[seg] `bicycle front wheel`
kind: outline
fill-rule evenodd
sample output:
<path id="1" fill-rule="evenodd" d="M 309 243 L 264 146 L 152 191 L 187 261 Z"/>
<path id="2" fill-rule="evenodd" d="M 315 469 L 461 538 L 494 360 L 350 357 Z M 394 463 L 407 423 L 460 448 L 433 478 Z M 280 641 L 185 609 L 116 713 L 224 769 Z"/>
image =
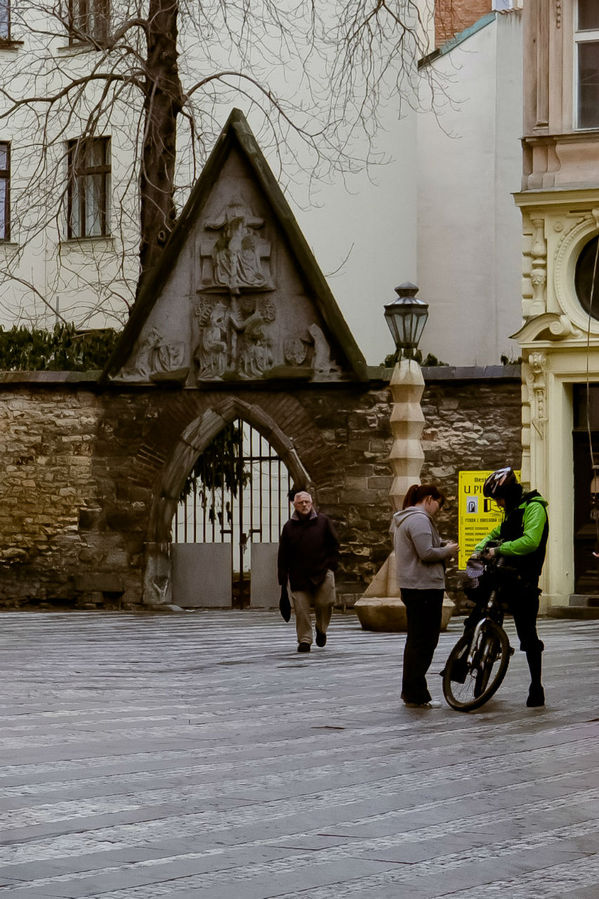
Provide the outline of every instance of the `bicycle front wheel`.
<path id="1" fill-rule="evenodd" d="M 486 620 L 482 624 L 477 636 L 475 645 L 471 645 L 472 635 L 463 635 L 451 651 L 443 673 L 443 693 L 448 704 L 457 711 L 469 711 L 479 708 L 492 697 L 501 684 L 506 674 L 511 653 L 508 637 L 504 630 L 492 620 Z"/>

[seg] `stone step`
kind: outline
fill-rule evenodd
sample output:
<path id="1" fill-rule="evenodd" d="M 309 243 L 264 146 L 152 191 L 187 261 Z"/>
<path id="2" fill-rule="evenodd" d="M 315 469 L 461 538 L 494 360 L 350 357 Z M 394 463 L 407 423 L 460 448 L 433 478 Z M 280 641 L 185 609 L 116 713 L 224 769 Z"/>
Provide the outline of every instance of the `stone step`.
<path id="1" fill-rule="evenodd" d="M 593 608 L 599 608 L 599 595 L 579 594 L 571 594 L 569 600 L 569 606 Z"/>

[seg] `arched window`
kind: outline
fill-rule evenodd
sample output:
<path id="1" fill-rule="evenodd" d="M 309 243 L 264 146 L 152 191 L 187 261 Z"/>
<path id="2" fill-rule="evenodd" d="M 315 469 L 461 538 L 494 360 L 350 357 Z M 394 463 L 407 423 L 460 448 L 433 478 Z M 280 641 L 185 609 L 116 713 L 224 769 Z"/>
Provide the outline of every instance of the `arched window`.
<path id="1" fill-rule="evenodd" d="M 588 314 L 599 321 L 599 260 L 598 247 L 599 237 L 595 236 L 585 244 L 576 262 L 575 277 L 575 286 L 576 294 L 582 306 Z"/>

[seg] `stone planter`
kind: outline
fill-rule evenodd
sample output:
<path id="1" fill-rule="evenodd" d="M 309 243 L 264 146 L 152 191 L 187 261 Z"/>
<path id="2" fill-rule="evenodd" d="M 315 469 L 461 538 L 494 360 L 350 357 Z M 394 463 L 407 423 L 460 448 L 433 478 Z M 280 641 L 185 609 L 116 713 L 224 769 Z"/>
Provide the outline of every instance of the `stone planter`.
<path id="1" fill-rule="evenodd" d="M 354 609 L 359 619 L 362 628 L 366 630 L 396 632 L 405 632 L 407 628 L 406 608 L 399 597 L 362 597 L 354 604 Z M 446 595 L 443 601 L 441 630 L 445 630 L 453 613 L 454 604 Z"/>
<path id="2" fill-rule="evenodd" d="M 376 631 L 403 632 L 407 631 L 407 622 L 406 609 L 400 597 L 400 593 L 395 574 L 396 569 L 395 560 L 395 554 L 391 553 L 361 598 L 355 603 L 354 608 L 363 629 Z M 446 595 L 443 601 L 441 631 L 446 629 L 455 607 L 453 603 Z"/>

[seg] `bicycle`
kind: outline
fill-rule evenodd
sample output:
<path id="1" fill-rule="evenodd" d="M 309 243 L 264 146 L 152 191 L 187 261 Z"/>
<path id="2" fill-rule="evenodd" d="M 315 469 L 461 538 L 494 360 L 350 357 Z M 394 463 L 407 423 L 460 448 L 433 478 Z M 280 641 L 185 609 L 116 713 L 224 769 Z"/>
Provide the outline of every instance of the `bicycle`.
<path id="1" fill-rule="evenodd" d="M 483 555 L 479 557 L 471 557 L 467 567 L 467 574 L 473 581 L 472 587 L 463 589 L 476 596 L 477 590 L 482 596 L 482 601 L 477 602 L 465 625 L 465 632 L 452 649 L 443 671 L 443 694 L 449 706 L 458 711 L 470 711 L 479 708 L 495 694 L 505 677 L 513 650 L 510 645 L 508 636 L 503 628 L 504 609 L 501 599 L 503 558 L 494 556 Z"/>

